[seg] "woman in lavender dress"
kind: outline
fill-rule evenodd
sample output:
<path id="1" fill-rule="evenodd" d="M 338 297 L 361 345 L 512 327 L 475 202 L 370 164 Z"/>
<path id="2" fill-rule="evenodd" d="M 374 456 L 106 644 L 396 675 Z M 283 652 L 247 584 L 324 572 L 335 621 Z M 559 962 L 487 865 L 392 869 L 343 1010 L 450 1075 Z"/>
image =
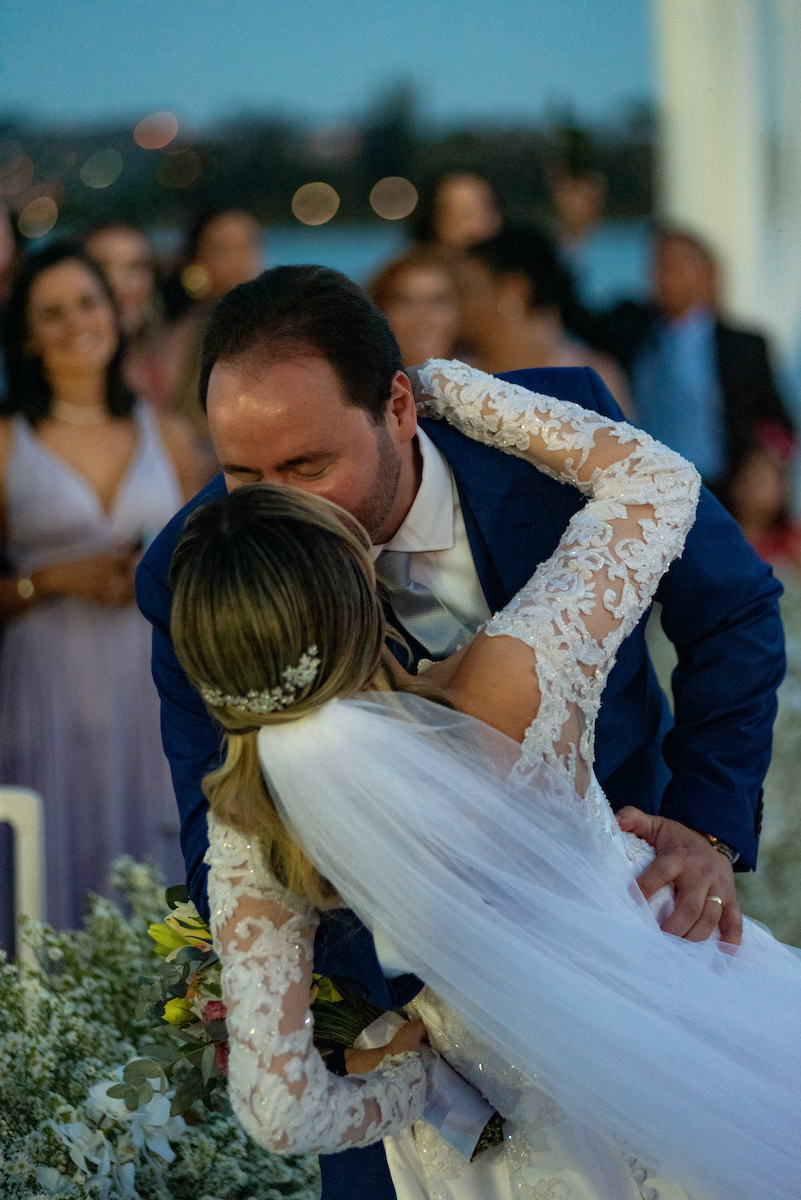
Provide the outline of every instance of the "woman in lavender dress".
<path id="1" fill-rule="evenodd" d="M 9 305 L 5 339 L 9 392 L 0 426 L 0 507 L 11 574 L 0 579 L 0 613 L 6 622 L 0 669 L 0 783 L 33 787 L 44 799 L 48 920 L 58 927 L 80 926 L 86 890 L 105 891 L 110 862 L 119 854 L 152 855 L 171 880 L 182 877 L 177 815 L 167 763 L 160 746 L 158 703 L 149 668 L 149 630 L 134 604 L 133 572 L 139 551 L 195 489 L 194 464 L 188 436 L 175 418 L 158 418 L 128 390 L 121 376 L 122 351 L 117 316 L 109 290 L 98 268 L 72 246 L 56 245 L 30 257 L 22 266 Z"/>

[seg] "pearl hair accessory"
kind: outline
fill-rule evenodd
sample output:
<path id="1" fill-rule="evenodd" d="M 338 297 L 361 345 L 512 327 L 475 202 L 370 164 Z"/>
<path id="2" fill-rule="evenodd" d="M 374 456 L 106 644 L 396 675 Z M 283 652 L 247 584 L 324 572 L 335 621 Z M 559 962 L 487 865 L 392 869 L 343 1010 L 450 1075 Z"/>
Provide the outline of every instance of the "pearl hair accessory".
<path id="1" fill-rule="evenodd" d="M 316 645 L 310 645 L 296 666 L 287 668 L 282 672 L 283 684 L 263 691 L 251 691 L 243 696 L 231 695 L 205 684 L 198 685 L 198 689 L 205 702 L 214 707 L 232 707 L 255 714 L 268 713 L 286 708 L 295 701 L 297 692 L 312 682 L 316 677 L 320 663 Z"/>

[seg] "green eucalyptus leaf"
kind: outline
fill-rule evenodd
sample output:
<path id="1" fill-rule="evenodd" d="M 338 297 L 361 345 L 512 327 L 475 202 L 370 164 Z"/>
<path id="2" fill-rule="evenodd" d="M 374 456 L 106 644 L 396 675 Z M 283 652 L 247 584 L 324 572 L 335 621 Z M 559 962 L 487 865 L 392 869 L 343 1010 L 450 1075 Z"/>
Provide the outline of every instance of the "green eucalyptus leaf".
<path id="1" fill-rule="evenodd" d="M 173 910 L 181 903 L 187 903 L 190 899 L 189 892 L 185 884 L 180 884 L 169 887 L 165 891 L 165 900 L 169 908 Z"/>
<path id="2" fill-rule="evenodd" d="M 158 1044 L 147 1045 L 144 1049 L 151 1060 L 162 1063 L 171 1063 L 175 1058 L 175 1048 Z"/>
<path id="3" fill-rule="evenodd" d="M 208 1083 L 214 1065 L 215 1053 L 215 1049 L 214 1045 L 207 1045 L 202 1053 L 201 1060 L 201 1071 L 204 1084 Z"/>

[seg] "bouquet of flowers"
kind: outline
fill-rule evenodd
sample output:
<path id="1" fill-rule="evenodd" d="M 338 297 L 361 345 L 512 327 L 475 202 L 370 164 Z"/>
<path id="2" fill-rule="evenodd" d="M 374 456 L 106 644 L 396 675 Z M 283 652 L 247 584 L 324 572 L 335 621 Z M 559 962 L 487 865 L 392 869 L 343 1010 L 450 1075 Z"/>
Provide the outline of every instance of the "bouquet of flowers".
<path id="1" fill-rule="evenodd" d="M 149 1104 L 157 1088 L 162 1096 L 171 1091 L 170 1115 L 191 1120 L 197 1101 L 210 1111 L 217 1110 L 221 1087 L 227 1077 L 228 1049 L 225 1006 L 221 998 L 220 961 L 212 946 L 210 931 L 190 899 L 185 887 L 172 887 L 165 894 L 170 913 L 160 922 L 150 924 L 148 932 L 163 960 L 156 975 L 143 978 L 135 1015 L 148 1020 L 151 1028 L 170 1034 L 168 1040 L 145 1047 L 146 1056 L 132 1061 L 124 1069 L 122 1081 L 109 1088 L 109 1097 L 124 1100 L 128 1110 L 135 1112 L 139 1104 Z M 314 975 L 310 1002 L 315 1021 L 315 1043 L 324 1057 L 337 1046 L 351 1047 L 361 1031 L 384 1012 L 355 994 L 347 981 Z"/>

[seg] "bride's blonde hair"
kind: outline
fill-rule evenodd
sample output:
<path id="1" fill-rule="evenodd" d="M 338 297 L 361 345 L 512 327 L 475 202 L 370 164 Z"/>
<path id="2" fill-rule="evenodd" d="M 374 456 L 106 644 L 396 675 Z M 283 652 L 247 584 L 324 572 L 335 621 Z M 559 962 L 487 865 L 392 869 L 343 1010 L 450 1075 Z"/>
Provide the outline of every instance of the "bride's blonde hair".
<path id="1" fill-rule="evenodd" d="M 188 519 L 173 555 L 170 578 L 173 591 L 171 630 L 177 656 L 192 684 L 237 698 L 283 686 L 285 669 L 296 666 L 312 645 L 320 662 L 313 680 L 298 688 L 291 703 L 274 711 L 254 713 L 230 704 L 208 706 L 225 731 L 225 756 L 222 765 L 204 778 L 203 788 L 218 819 L 257 839 L 271 871 L 286 888 L 321 909 L 342 904 L 335 891 L 286 831 L 262 777 L 256 739 L 260 726 L 303 719 L 333 698 L 391 684 L 381 664 L 386 622 L 376 592 L 369 537 L 354 517 L 330 502 L 293 488 L 261 484 L 241 488 L 196 510 Z"/>

